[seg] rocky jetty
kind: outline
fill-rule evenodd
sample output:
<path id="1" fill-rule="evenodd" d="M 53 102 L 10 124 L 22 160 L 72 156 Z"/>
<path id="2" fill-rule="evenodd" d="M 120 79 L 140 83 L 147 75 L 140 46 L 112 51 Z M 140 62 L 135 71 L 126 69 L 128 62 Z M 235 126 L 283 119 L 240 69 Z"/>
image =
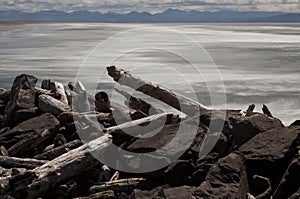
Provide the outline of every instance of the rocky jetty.
<path id="1" fill-rule="evenodd" d="M 143 199 L 151 198 L 184 199 L 188 198 L 259 199 L 293 199 L 300 198 L 300 132 L 299 119 L 289 126 L 284 126 L 281 121 L 273 116 L 267 106 L 262 106 L 262 113 L 254 112 L 255 105 L 250 105 L 247 110 L 211 110 L 201 104 L 154 83 L 139 78 L 122 69 L 112 66 L 107 68 L 108 73 L 117 83 L 148 95 L 184 113 L 187 117 L 181 117 L 171 112 L 165 112 L 145 101 L 120 90 L 115 90 L 125 97 L 124 106 L 113 102 L 107 93 L 100 91 L 93 96 L 89 94 L 81 82 L 70 82 L 67 87 L 58 82 L 47 80 L 41 81 L 41 87 L 37 86 L 38 78 L 24 74 L 16 77 L 10 90 L 0 89 L 0 198 L 64 198 L 93 199 L 98 198 Z M 138 172 L 130 172 L 125 169 L 125 161 L 130 161 L 130 157 L 113 156 L 119 151 L 108 151 L 112 145 L 126 151 L 146 155 L 130 166 Z M 148 168 L 138 168 L 138 165 L 146 165 L 151 162 L 160 162 L 164 167 L 148 172 L 139 172 Z M 174 160 L 168 159 L 177 148 L 182 154 Z M 149 155 L 149 153 L 164 149 L 160 157 Z M 203 147 L 214 145 L 207 153 L 203 154 Z M 153 121 L 164 121 L 158 126 L 150 126 Z M 190 145 L 180 151 L 184 143 L 188 143 L 191 138 Z M 178 137 L 177 132 L 183 129 L 183 137 Z M 196 123 L 196 133 L 192 135 L 192 130 Z M 99 156 L 108 161 L 102 162 L 98 160 Z M 120 166 L 112 167 L 114 160 Z M 168 144 L 168 149 L 163 147 Z"/>

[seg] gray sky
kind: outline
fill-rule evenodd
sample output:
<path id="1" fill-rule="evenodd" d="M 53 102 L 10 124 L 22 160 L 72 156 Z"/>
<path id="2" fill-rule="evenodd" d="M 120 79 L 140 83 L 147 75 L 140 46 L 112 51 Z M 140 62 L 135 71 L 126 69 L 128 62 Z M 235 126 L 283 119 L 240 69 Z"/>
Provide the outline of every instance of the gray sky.
<path id="1" fill-rule="evenodd" d="M 124 0 L 120 1 L 116 0 L 85 0 L 83 1 L 77 0 L 5 0 L 0 0 L 0 10 L 21 10 L 30 12 L 44 10 L 60 10 L 69 12 L 77 10 L 84 10 L 106 12 L 112 11 L 113 12 L 124 13 L 132 11 L 145 11 L 153 13 L 161 12 L 169 8 L 188 10 L 196 10 L 200 11 L 209 10 L 224 10 L 255 11 L 273 11 L 296 12 L 300 12 L 300 0 L 197 0 L 150 0 L 146 1 L 134 0 Z"/>

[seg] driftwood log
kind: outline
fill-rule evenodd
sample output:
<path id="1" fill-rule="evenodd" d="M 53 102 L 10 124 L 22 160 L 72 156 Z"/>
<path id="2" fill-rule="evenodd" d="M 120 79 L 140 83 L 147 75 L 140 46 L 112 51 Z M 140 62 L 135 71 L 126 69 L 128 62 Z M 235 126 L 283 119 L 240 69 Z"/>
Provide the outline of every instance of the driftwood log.
<path id="1" fill-rule="evenodd" d="M 95 193 L 85 197 L 80 197 L 75 199 L 114 199 L 115 197 L 114 191 L 110 190 L 109 190 L 107 191 L 106 191 Z"/>
<path id="2" fill-rule="evenodd" d="M 41 166 L 34 169 L 13 177 L 9 180 L 10 188 L 1 190 L 3 195 L 7 194 L 19 198 L 36 198 L 42 196 L 50 190 L 53 189 L 62 183 L 65 182 L 75 176 L 77 176 L 89 169 L 93 168 L 98 162 L 92 154 L 102 155 L 105 153 L 105 149 L 110 145 L 110 135 L 105 135 L 97 139 L 87 143 L 80 147 L 70 151 Z"/>
<path id="3" fill-rule="evenodd" d="M 79 112 L 85 112 L 90 111 L 90 104 L 88 98 L 88 94 L 86 89 L 82 83 L 83 82 L 78 81 L 75 86 L 74 89 L 77 95 L 76 96 L 77 103 L 76 103 L 78 111 Z"/>
<path id="4" fill-rule="evenodd" d="M 115 193 L 119 193 L 124 192 L 130 193 L 134 189 L 143 189 L 147 188 L 147 184 L 145 179 L 143 178 L 130 178 L 128 179 L 124 179 L 113 181 L 102 183 L 101 184 L 92 186 L 89 190 L 89 193 L 92 194 L 109 190 L 114 190 Z"/>
<path id="5" fill-rule="evenodd" d="M 50 82 L 50 90 L 54 93 L 55 93 L 59 94 L 60 98 L 59 96 L 59 101 L 64 102 L 62 103 L 68 104 L 68 98 L 67 98 L 63 84 L 62 84 L 58 82 Z"/>
<path id="6" fill-rule="evenodd" d="M 115 89 L 115 90 L 126 98 L 125 105 L 126 105 L 130 108 L 140 111 L 147 115 L 150 115 L 162 113 L 163 111 L 156 108 L 147 102 L 139 98 L 134 97 L 125 91 L 117 89 Z"/>
<path id="7" fill-rule="evenodd" d="M 0 156 L 0 166 L 6 168 L 20 168 L 33 169 L 42 165 L 48 162 L 48 161 L 43 160 L 39 160 L 30 158 L 20 158 L 4 156 Z"/>
<path id="8" fill-rule="evenodd" d="M 39 108 L 44 112 L 52 113 L 53 115 L 57 116 L 62 113 L 71 110 L 68 104 L 62 102 L 50 96 L 46 95 L 40 95 L 38 101 Z"/>
<path id="9" fill-rule="evenodd" d="M 34 130 L 26 132 L 26 135 L 18 142 L 8 149 L 8 152 L 10 156 L 15 156 L 22 157 L 22 156 L 31 152 L 43 142 L 52 140 L 55 136 L 56 134 L 55 132 L 51 132 L 47 129 L 43 130 L 39 130 L 41 131 L 35 130 Z"/>
<path id="10" fill-rule="evenodd" d="M 150 82 L 141 79 L 132 75 L 128 72 L 122 69 L 118 69 L 114 66 L 109 66 L 111 67 L 107 67 L 108 74 L 118 83 L 121 85 L 124 85 L 150 96 L 161 101 L 182 112 L 189 116 L 193 116 L 201 112 L 208 109 L 202 104 L 186 97 L 179 94 L 177 94 L 172 91 L 168 89 Z"/>

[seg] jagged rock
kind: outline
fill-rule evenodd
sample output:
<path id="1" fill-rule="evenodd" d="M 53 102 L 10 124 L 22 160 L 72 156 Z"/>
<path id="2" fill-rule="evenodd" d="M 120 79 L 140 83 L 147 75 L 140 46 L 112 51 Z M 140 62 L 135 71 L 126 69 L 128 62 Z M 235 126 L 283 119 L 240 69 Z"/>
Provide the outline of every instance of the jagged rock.
<path id="1" fill-rule="evenodd" d="M 184 154 L 187 150 L 191 151 L 193 150 L 198 160 L 198 154 L 201 146 L 200 142 L 204 136 L 204 130 L 198 127 L 194 122 L 190 121 L 182 121 L 181 123 L 173 124 L 163 126 L 155 126 L 156 124 L 151 126 L 147 126 L 143 128 L 143 138 L 134 138 L 127 142 L 124 146 L 125 149 L 129 151 L 142 153 L 155 151 L 157 149 L 161 149 L 163 148 L 162 152 L 166 155 L 171 157 L 172 156 L 180 153 Z M 172 141 L 172 145 L 168 143 Z"/>
<path id="2" fill-rule="evenodd" d="M 230 119 L 232 127 L 232 131 L 233 141 L 234 147 L 237 147 L 241 145 L 249 140 L 256 135 L 263 132 L 268 130 L 282 127 L 283 125 L 281 121 L 275 118 L 271 118 L 265 115 L 265 114 L 256 113 L 247 117 L 239 116 L 230 117 Z"/>
<path id="3" fill-rule="evenodd" d="M 300 127 L 281 127 L 283 128 L 273 129 L 257 135 L 239 148 L 239 152 L 244 155 L 247 160 L 246 164 L 249 177 L 250 178 L 255 175 L 258 175 L 266 177 L 270 179 L 273 191 L 275 189 L 279 182 L 293 156 L 298 153 L 297 147 L 300 141 Z"/>
<path id="4" fill-rule="evenodd" d="M 37 80 L 38 79 L 33 76 L 29 75 L 22 74 L 24 75 L 17 76 L 14 81 L 9 98 L 9 102 L 8 103 L 5 111 L 5 115 L 3 123 L 3 126 L 12 126 L 16 124 L 16 115 L 15 115 L 17 111 L 23 109 L 27 109 L 35 107 L 35 87 Z"/>
<path id="5" fill-rule="evenodd" d="M 111 112 L 111 104 L 107 93 L 103 92 L 98 92 L 95 96 L 95 107 L 96 111 L 100 112 L 107 113 Z"/>
<path id="6" fill-rule="evenodd" d="M 212 153 L 217 153 L 222 157 L 223 157 L 228 154 L 227 153 L 229 148 L 229 144 L 228 139 L 222 132 L 214 132 L 216 133 L 211 133 L 207 134 L 204 141 L 202 150 L 199 155 L 201 156 L 199 157 L 205 156 L 207 152 Z M 206 148 L 208 149 L 212 148 L 211 149 L 210 151 L 205 150 Z"/>
<path id="7" fill-rule="evenodd" d="M 50 113 L 46 113 L 42 115 L 25 121 L 19 124 L 15 127 L 1 134 L 0 135 L 0 145 L 2 145 L 8 148 L 15 144 L 21 140 L 26 136 L 27 132 L 34 131 L 39 131 L 47 129 L 48 130 L 52 133 L 54 133 L 58 131 L 60 122 Z"/>
<path id="8" fill-rule="evenodd" d="M 272 191 L 271 184 L 269 179 L 261 176 L 255 175 L 253 176 L 252 187 L 252 193 L 255 197 L 257 199 L 270 199 L 272 195 Z"/>
<path id="9" fill-rule="evenodd" d="M 300 120 L 297 120 L 290 125 L 291 126 L 300 126 Z"/>
<path id="10" fill-rule="evenodd" d="M 158 187 L 154 189 L 149 191 L 146 190 L 134 189 L 133 193 L 133 197 L 136 199 L 165 199 L 164 192 L 163 194 L 163 189 L 162 187 Z"/>
<path id="11" fill-rule="evenodd" d="M 298 158 L 293 161 L 292 161 L 284 175 L 280 183 L 273 196 L 274 199 L 288 198 L 289 197 L 299 189 L 300 185 L 300 158 Z"/>
<path id="12" fill-rule="evenodd" d="M 274 117 L 273 116 L 268 108 L 264 103 L 263 106 L 262 110 L 264 114 L 270 117 Z"/>
<path id="13" fill-rule="evenodd" d="M 180 186 L 182 187 L 167 188 L 163 189 L 163 192 L 166 199 L 188 199 L 192 198 L 192 194 L 196 188 L 195 187 L 185 186 Z"/>
<path id="14" fill-rule="evenodd" d="M 192 174 L 194 170 L 194 165 L 189 161 L 183 160 L 179 160 L 175 162 L 168 166 L 168 168 L 164 171 L 166 183 L 173 187 L 180 186 L 185 184 L 188 177 Z"/>
<path id="15" fill-rule="evenodd" d="M 18 124 L 29 119 L 33 118 L 42 114 L 42 112 L 36 107 L 31 107 L 33 108 L 23 109 L 16 111 L 15 118 L 15 123 Z"/>
<path id="16" fill-rule="evenodd" d="M 249 105 L 248 109 L 246 111 L 245 116 L 249 116 L 252 115 L 255 108 L 255 104 L 250 104 L 252 105 Z"/>
<path id="17" fill-rule="evenodd" d="M 228 198 L 232 199 L 237 198 L 245 198 L 247 193 L 249 192 L 247 176 L 246 169 L 244 163 L 245 159 L 240 154 L 232 153 L 227 156 L 221 159 L 215 164 L 211 168 L 208 173 L 204 182 L 197 188 L 193 194 L 194 197 L 199 198 Z"/>
<path id="18" fill-rule="evenodd" d="M 220 157 L 218 153 L 212 153 L 202 158 L 197 160 L 195 167 L 195 172 L 192 173 L 192 174 L 187 181 L 187 184 L 193 186 L 197 186 L 197 187 L 204 181 L 209 170 L 214 163 L 217 162 Z"/>

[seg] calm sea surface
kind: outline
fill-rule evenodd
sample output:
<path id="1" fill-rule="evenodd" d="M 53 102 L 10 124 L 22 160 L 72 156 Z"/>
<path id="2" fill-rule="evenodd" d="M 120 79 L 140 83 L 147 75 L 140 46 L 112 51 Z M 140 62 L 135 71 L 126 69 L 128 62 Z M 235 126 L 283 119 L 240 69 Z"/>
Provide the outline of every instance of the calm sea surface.
<path id="1" fill-rule="evenodd" d="M 93 86 L 98 84 L 98 89 L 109 91 L 115 85 L 105 72 L 105 67 L 112 64 L 129 70 L 141 77 L 166 86 L 188 97 L 196 96 L 201 103 L 218 108 L 225 108 L 246 109 L 248 105 L 252 103 L 256 104 L 256 111 L 261 111 L 262 104 L 266 104 L 274 115 L 279 118 L 287 125 L 300 117 L 300 24 L 141 24 L 89 24 L 83 23 L 55 24 L 25 24 L 8 30 L 1 25 L 4 31 L 0 32 L 0 87 L 9 88 L 15 76 L 23 73 L 32 74 L 39 78 L 39 83 L 45 78 L 50 78 L 65 84 L 76 79 L 83 81 L 89 91 L 94 92 Z M 226 101 L 211 103 L 211 93 L 223 93 L 223 87 L 226 92 Z M 222 81 L 211 78 L 204 78 L 213 74 L 218 74 Z M 192 60 L 186 59 L 185 55 L 189 55 Z M 118 100 L 124 100 L 117 96 Z"/>

